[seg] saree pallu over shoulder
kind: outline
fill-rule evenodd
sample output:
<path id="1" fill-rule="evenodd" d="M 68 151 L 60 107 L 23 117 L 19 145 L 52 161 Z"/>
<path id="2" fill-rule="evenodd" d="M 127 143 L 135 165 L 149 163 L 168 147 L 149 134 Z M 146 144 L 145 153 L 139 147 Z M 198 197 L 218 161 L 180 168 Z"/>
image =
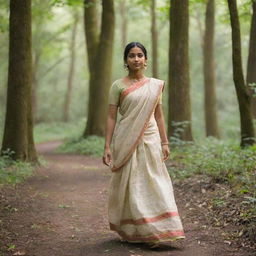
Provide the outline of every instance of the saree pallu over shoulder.
<path id="1" fill-rule="evenodd" d="M 164 86 L 164 81 L 153 78 L 148 78 L 144 80 L 134 84 L 123 91 L 120 96 L 120 113 L 122 116 L 116 127 L 113 137 L 113 167 L 110 169 L 114 172 L 119 170 L 129 159 L 133 153 L 139 143 L 142 136 L 155 109 Z"/>

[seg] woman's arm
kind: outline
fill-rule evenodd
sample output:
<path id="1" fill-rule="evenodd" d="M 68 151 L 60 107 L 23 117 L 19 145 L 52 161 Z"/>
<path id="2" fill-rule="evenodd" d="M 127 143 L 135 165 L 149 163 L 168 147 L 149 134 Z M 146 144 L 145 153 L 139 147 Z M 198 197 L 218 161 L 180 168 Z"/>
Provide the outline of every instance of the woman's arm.
<path id="1" fill-rule="evenodd" d="M 161 140 L 162 150 L 164 158 L 164 161 L 168 159 L 170 153 L 168 144 L 168 140 L 166 132 L 165 125 L 164 117 L 162 109 L 162 104 L 158 104 L 156 107 L 155 112 L 155 117 L 159 131 L 160 136 Z"/>
<path id="2" fill-rule="evenodd" d="M 109 166 L 111 162 L 112 158 L 111 152 L 110 150 L 110 146 L 114 130 L 116 122 L 117 112 L 118 106 L 114 105 L 109 105 L 107 120 L 106 124 L 105 137 L 105 143 L 103 159 L 103 163 Z"/>

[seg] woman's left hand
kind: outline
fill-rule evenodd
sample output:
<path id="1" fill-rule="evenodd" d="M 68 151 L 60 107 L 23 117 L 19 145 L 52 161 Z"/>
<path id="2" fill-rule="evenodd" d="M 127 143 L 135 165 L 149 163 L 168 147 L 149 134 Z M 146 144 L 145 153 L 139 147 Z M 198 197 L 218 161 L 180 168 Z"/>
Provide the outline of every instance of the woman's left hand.
<path id="1" fill-rule="evenodd" d="M 166 161 L 169 157 L 170 153 L 169 146 L 167 145 L 162 145 L 163 160 L 164 161 Z"/>

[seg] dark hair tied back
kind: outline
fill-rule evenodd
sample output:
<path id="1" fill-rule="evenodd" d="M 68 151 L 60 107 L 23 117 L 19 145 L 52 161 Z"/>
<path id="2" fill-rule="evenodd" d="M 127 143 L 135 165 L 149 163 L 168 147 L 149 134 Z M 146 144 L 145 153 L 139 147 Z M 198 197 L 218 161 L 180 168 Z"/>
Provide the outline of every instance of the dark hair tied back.
<path id="1" fill-rule="evenodd" d="M 141 49 L 144 54 L 146 60 L 147 58 L 147 51 L 146 49 L 141 43 L 137 42 L 130 42 L 130 43 L 126 45 L 124 52 L 124 61 L 126 61 L 130 50 L 135 47 L 137 47 Z"/>

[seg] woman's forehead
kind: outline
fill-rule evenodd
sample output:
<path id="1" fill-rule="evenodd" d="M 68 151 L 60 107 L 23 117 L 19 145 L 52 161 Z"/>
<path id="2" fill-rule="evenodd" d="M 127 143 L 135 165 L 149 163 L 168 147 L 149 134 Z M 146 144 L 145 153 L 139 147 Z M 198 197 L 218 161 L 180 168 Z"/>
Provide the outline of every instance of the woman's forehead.
<path id="1" fill-rule="evenodd" d="M 138 47 L 134 47 L 130 49 L 129 53 L 143 53 L 143 51 Z"/>

